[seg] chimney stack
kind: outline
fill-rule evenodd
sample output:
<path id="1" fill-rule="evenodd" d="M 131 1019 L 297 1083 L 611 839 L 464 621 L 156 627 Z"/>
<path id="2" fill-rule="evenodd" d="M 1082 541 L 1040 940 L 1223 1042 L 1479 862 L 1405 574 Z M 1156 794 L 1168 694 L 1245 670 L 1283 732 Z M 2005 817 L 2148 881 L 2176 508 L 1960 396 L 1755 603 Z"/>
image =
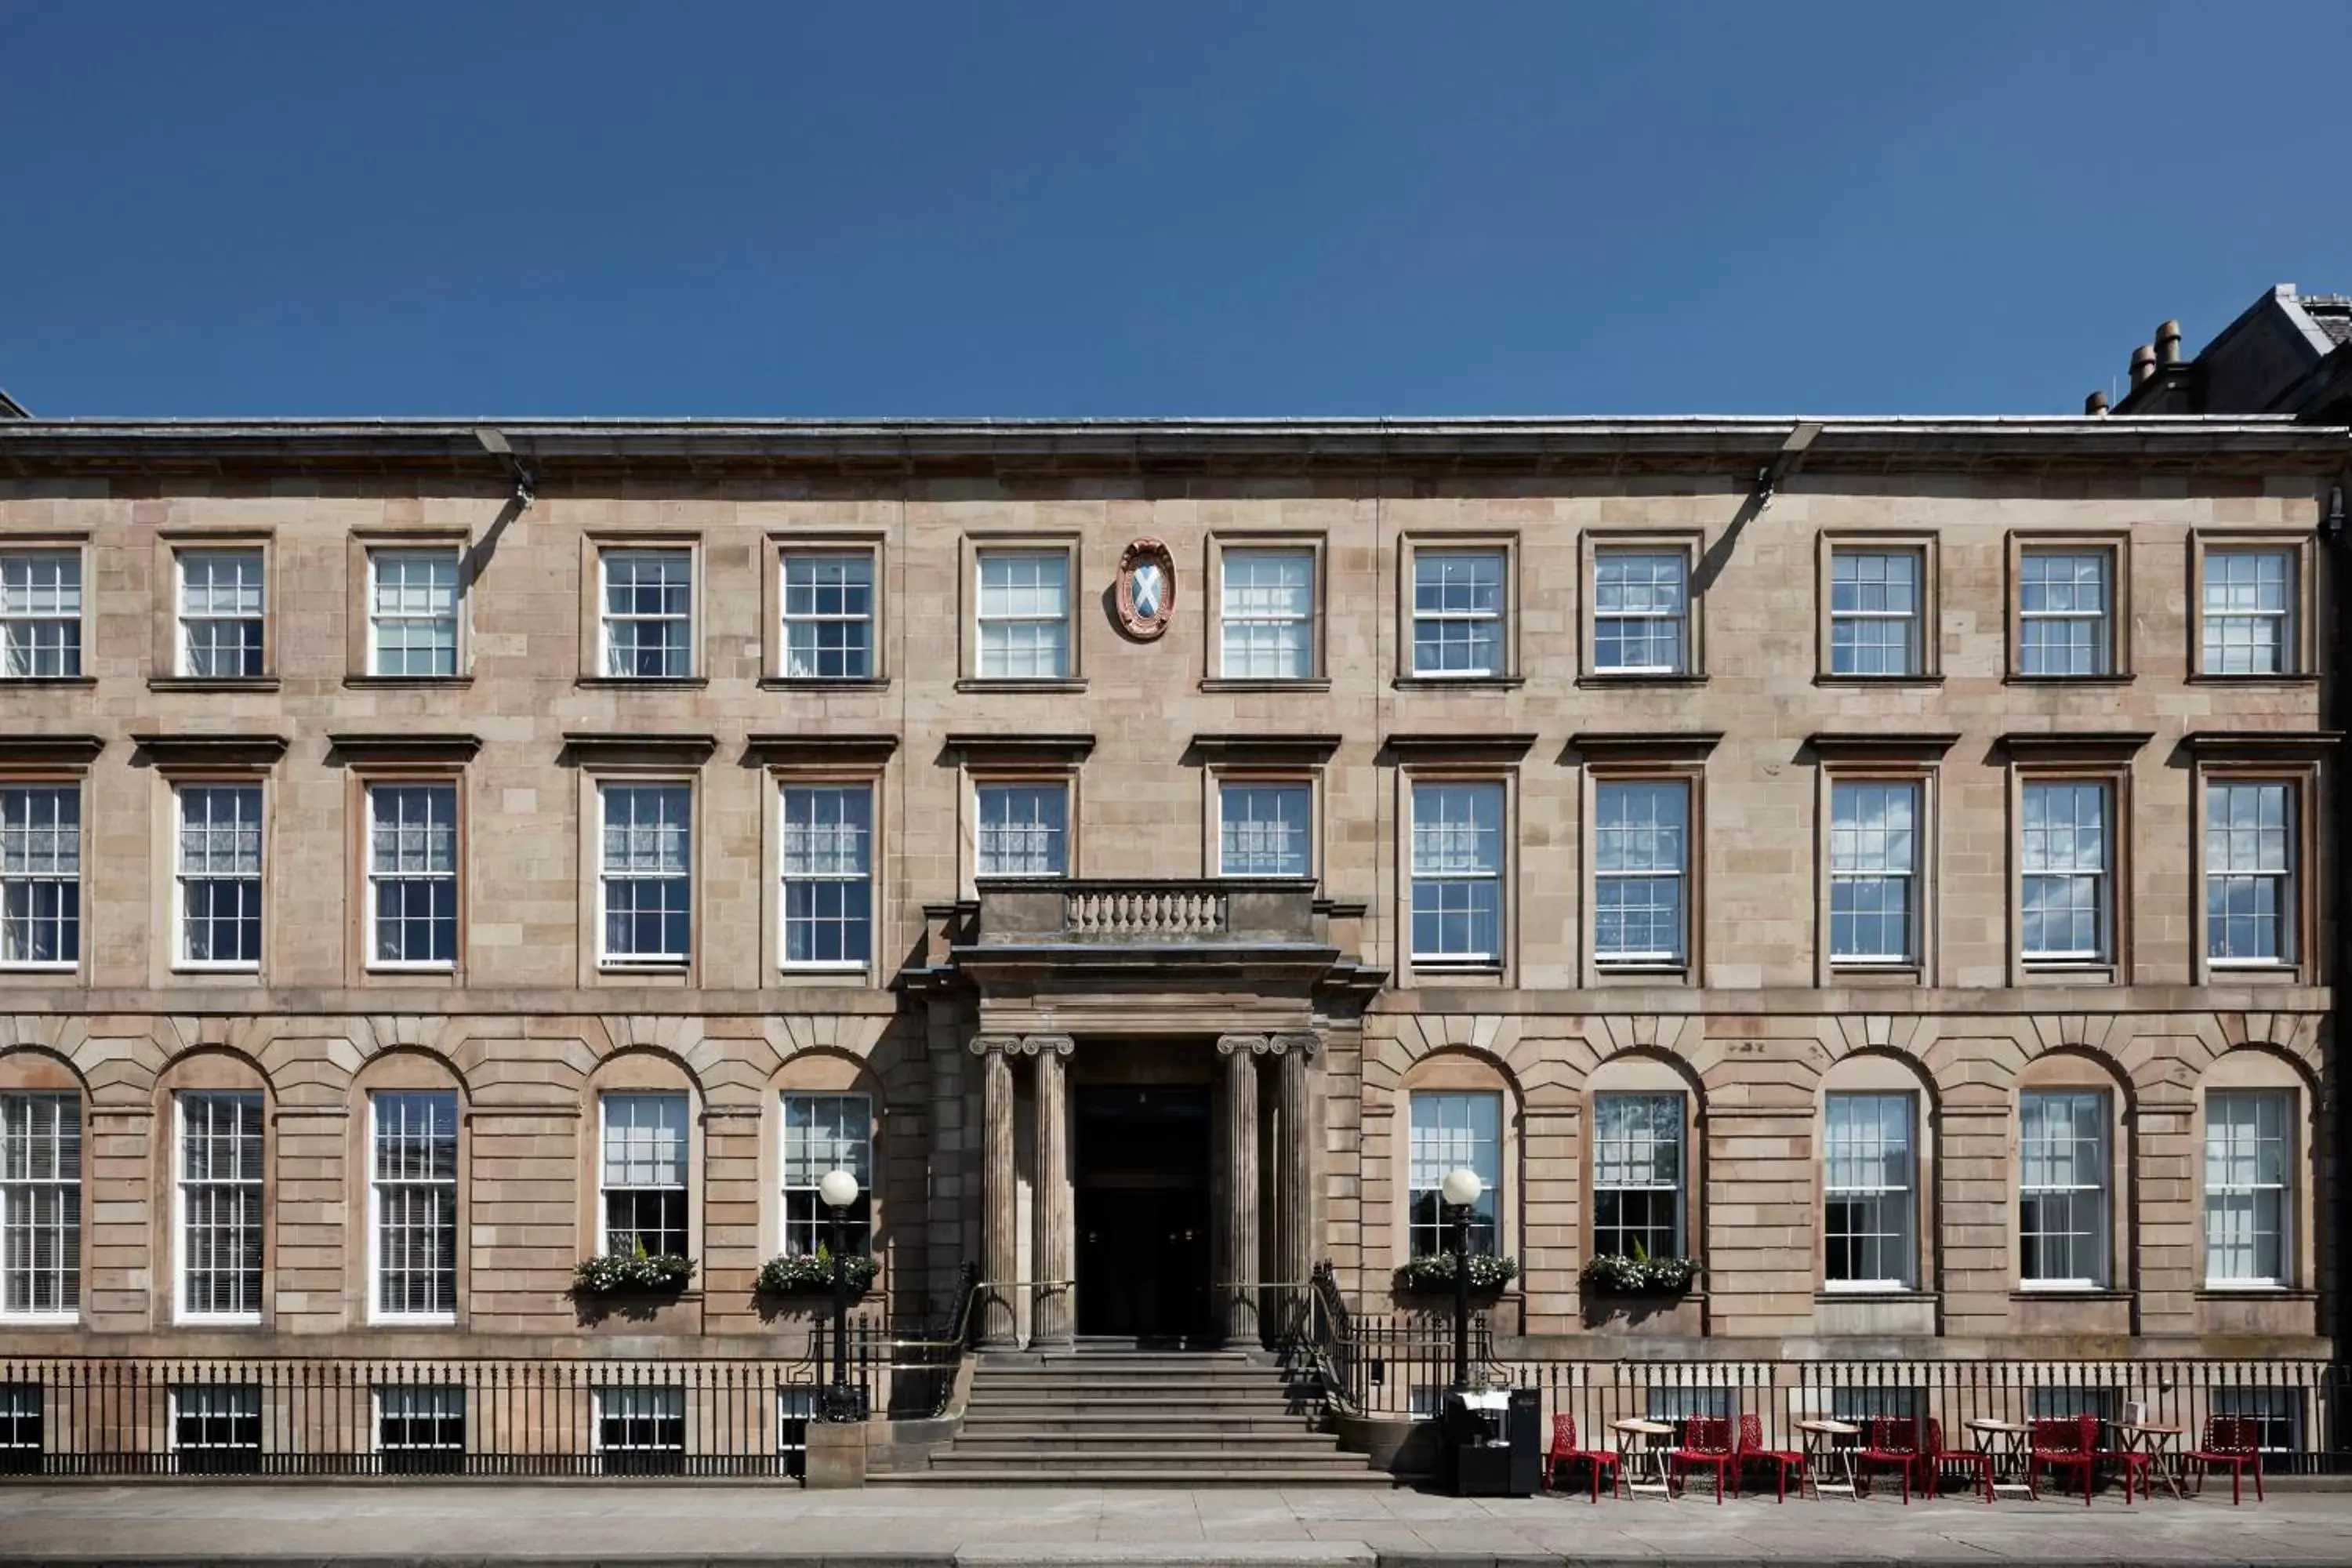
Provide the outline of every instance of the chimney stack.
<path id="1" fill-rule="evenodd" d="M 2130 383 L 2136 390 L 2154 378 L 2156 371 L 2156 354 L 2153 346 L 2143 344 L 2134 349 L 2130 361 Z"/>
<path id="2" fill-rule="evenodd" d="M 2095 390 L 2084 398 L 2084 411 L 2086 416 L 2104 416 L 2109 413 L 2109 400 L 2105 391 Z"/>
<path id="3" fill-rule="evenodd" d="M 2155 342 L 2157 363 L 2168 367 L 2180 362 L 2181 328 L 2177 319 L 2165 321 L 2157 331 Z"/>

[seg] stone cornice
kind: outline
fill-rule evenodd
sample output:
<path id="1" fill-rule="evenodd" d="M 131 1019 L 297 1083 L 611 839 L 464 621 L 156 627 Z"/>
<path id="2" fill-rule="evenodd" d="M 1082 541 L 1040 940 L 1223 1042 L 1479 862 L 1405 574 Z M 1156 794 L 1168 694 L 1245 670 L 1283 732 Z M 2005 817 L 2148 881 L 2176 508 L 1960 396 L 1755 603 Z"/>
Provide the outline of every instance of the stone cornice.
<path id="1" fill-rule="evenodd" d="M 1961 737 L 1956 732 L 1818 732 L 1808 737 L 1805 745 L 1825 761 L 1873 762 L 1877 761 L 1931 762 L 1942 757 Z"/>
<path id="2" fill-rule="evenodd" d="M 135 756 L 160 769 L 212 768 L 258 771 L 273 766 L 288 749 L 287 738 L 278 735 L 214 734 L 131 735 Z"/>
<path id="3" fill-rule="evenodd" d="M 411 763 L 454 765 L 467 763 L 478 752 L 481 742 L 478 737 L 468 733 L 396 734 L 393 733 L 331 734 L 327 760 L 331 764 L 380 765 Z"/>
<path id="4" fill-rule="evenodd" d="M 1196 734 L 1191 739 L 1188 761 L 1195 760 L 1210 765 L 1318 766 L 1328 763 L 1342 742 L 1342 737 L 1336 734 L 1286 733 L 1257 734 Z"/>
<path id="5" fill-rule="evenodd" d="M 2153 737 L 2152 732 L 2087 731 L 2075 732 L 2008 732 L 2000 737 L 2000 745 L 2011 760 L 2029 763 L 2084 761 L 2122 762 L 2137 753 Z"/>
<path id="6" fill-rule="evenodd" d="M 2183 737 L 2181 745 L 2200 759 L 2261 761 L 2315 761 L 2329 755 L 2342 743 L 2344 732 L 2332 731 L 2194 731 Z"/>
<path id="7" fill-rule="evenodd" d="M 53 735 L 0 734 L 0 768 L 34 767 L 80 770 L 88 767 L 105 748 L 104 738 L 88 735 Z"/>
<path id="8" fill-rule="evenodd" d="M 568 732 L 564 733 L 562 762 L 571 766 L 623 766 L 698 767 L 716 751 L 716 737 L 707 734 L 677 733 Z"/>
<path id="9" fill-rule="evenodd" d="M 1096 742 L 1092 734 L 1007 734 L 950 733 L 946 739 L 943 749 L 950 760 L 965 767 L 980 769 L 1072 768 L 1086 761 Z"/>
<path id="10" fill-rule="evenodd" d="M 1570 736 L 1567 750 L 1587 764 L 1692 763 L 1703 761 L 1723 739 L 1719 731 L 1645 731 L 1609 732 L 1583 731 Z"/>
<path id="11" fill-rule="evenodd" d="M 1391 765 L 1462 765 L 1494 766 L 1515 764 L 1523 759 L 1537 739 L 1533 733 L 1393 733 L 1383 738 L 1378 761 Z"/>
<path id="12" fill-rule="evenodd" d="M 884 478 L 920 472 L 1024 471 L 1112 472 L 1330 468 L 1482 472 L 1675 470 L 1720 474 L 1742 483 L 1779 455 L 1801 423 L 1821 426 L 1806 449 L 1804 472 L 2104 467 L 2137 472 L 2211 467 L 2333 473 L 2345 463 L 2346 430 L 2278 416 L 2109 416 L 2102 417 L 1718 417 L 996 420 L 511 420 L 496 424 L 425 419 L 26 420 L 0 422 L 0 473 L 417 472 L 479 480 L 488 492 L 512 487 L 512 464 L 524 464 L 542 492 L 572 476 L 621 471 L 705 476 L 824 470 Z"/>
<path id="13" fill-rule="evenodd" d="M 754 734 L 747 737 L 743 757 L 748 765 L 771 768 L 879 767 L 894 753 L 899 742 L 894 734 Z"/>

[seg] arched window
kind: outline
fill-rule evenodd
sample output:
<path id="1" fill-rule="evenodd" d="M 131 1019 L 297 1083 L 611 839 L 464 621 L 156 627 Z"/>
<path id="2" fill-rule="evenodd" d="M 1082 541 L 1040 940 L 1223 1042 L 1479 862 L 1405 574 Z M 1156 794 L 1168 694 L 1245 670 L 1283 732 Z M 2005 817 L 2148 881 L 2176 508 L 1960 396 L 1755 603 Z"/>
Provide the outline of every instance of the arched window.
<path id="1" fill-rule="evenodd" d="M 201 1052 L 174 1062 L 158 1081 L 166 1114 L 173 1321 L 198 1325 L 247 1325 L 262 1323 L 267 1305 L 269 1134 L 268 1085 L 251 1063 L 223 1053 Z"/>
<path id="2" fill-rule="evenodd" d="M 696 1201 L 700 1164 L 699 1096 L 686 1071 L 672 1059 L 640 1050 L 617 1056 L 603 1065 L 590 1081 L 591 1134 L 584 1152 L 593 1180 L 584 1188 L 594 1199 L 586 1225 L 588 1250 L 594 1255 L 698 1257 L 701 1222 Z"/>
<path id="3" fill-rule="evenodd" d="M 2116 1287 L 2116 1237 L 2125 1228 L 2117 1173 L 2122 1152 L 2119 1130 L 2124 1103 L 2121 1086 L 2108 1071 L 2089 1058 L 2062 1052 L 2033 1062 L 2020 1078 L 2017 1094 L 2018 1277 L 2022 1289 L 2043 1290 L 2104 1290 Z"/>
<path id="4" fill-rule="evenodd" d="M 444 1063 L 419 1053 L 397 1050 L 372 1061 L 355 1083 L 358 1193 L 363 1209 L 366 1320 L 374 1322 L 422 1325 L 455 1323 L 463 1300 L 463 1265 L 458 1242 L 463 1186 L 462 1142 L 463 1099 L 456 1076 Z"/>
<path id="5" fill-rule="evenodd" d="M 62 1060 L 40 1051 L 16 1051 L 0 1058 L 0 1322 L 70 1322 L 78 1318 L 80 1308 L 83 1246 L 82 1184 L 83 1097 L 79 1080 Z"/>
<path id="6" fill-rule="evenodd" d="M 1445 1174 L 1455 1168 L 1468 1168 L 1479 1177 L 1482 1194 L 1471 1211 L 1468 1239 L 1472 1251 L 1507 1255 L 1516 1243 L 1511 1207 L 1518 1201 L 1510 1175 L 1516 1159 L 1516 1117 L 1510 1084 L 1490 1062 L 1466 1054 L 1450 1052 L 1425 1058 L 1406 1074 L 1401 1089 L 1405 1100 L 1404 1180 L 1404 1258 L 1420 1257 L 1451 1249 L 1451 1219 L 1439 1189 Z"/>
<path id="7" fill-rule="evenodd" d="M 831 1245 L 832 1211 L 820 1200 L 818 1187 L 824 1175 L 836 1169 L 846 1170 L 858 1183 L 858 1197 L 844 1215 L 845 1249 L 852 1256 L 874 1256 L 878 1216 L 875 1181 L 881 1167 L 876 1155 L 881 1100 L 877 1086 L 856 1060 L 818 1051 L 789 1061 L 774 1079 L 776 1129 L 773 1143 L 774 1246 L 783 1254 L 812 1254 Z"/>
<path id="8" fill-rule="evenodd" d="M 1927 1275 L 1925 1215 L 1928 1192 L 1928 1100 L 1924 1083 L 1909 1066 L 1895 1058 L 1865 1054 L 1838 1062 L 1823 1079 L 1820 1122 L 1823 1289 L 1833 1292 L 1885 1293 L 1916 1291 Z"/>
<path id="9" fill-rule="evenodd" d="M 1626 1057 L 1601 1065 L 1589 1080 L 1591 1257 L 1676 1258 L 1696 1253 L 1692 1149 L 1696 1107 L 1689 1081 L 1669 1063 L 1651 1057 Z"/>
<path id="10" fill-rule="evenodd" d="M 2300 1077 L 2285 1060 L 2264 1050 L 2239 1050 L 2223 1055 L 2208 1068 L 2201 1088 L 2203 1284 L 2210 1290 L 2291 1289 L 2305 1276 L 2301 1215 L 2306 1161 L 2311 1143 Z"/>

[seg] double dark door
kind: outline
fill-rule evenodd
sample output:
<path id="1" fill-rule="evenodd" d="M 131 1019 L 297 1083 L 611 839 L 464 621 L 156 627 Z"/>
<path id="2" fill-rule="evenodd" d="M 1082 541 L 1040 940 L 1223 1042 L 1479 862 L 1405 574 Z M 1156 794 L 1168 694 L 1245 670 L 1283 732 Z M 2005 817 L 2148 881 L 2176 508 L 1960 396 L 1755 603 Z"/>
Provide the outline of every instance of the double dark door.
<path id="1" fill-rule="evenodd" d="M 1210 1100 L 1207 1089 L 1191 1086 L 1078 1085 L 1072 1094 L 1076 1119 L 1073 1166 L 1076 1227 L 1077 1333 L 1087 1336 L 1183 1341 L 1207 1331 L 1211 1259 L 1208 1191 Z"/>

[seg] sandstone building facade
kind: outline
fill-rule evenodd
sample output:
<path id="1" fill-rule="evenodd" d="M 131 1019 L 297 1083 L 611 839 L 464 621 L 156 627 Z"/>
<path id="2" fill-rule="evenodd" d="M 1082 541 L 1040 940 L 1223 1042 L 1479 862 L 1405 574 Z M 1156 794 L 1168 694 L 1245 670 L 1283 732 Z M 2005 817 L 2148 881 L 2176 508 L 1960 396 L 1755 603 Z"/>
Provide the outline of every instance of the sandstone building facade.
<path id="1" fill-rule="evenodd" d="M 885 1300 L 936 1311 L 969 1261 L 988 1279 L 987 1340 L 1255 1335 L 1318 1261 L 1363 1308 L 1390 1306 L 1398 1266 L 1442 1239 L 1431 1190 L 1457 1163 L 1485 1177 L 1478 1239 L 1519 1264 L 1496 1327 L 1552 1353 L 2326 1355 L 2338 1283 L 2329 556 L 2347 432 L 2278 419 L 939 425 L 39 423 L 0 425 L 0 1345 L 8 1353 L 405 1355 L 757 1348 L 773 1325 L 759 1268 L 824 1240 L 816 1177 L 849 1166 Z M 640 1246 L 696 1260 L 691 1286 L 646 1314 L 609 1318 L 569 1293 L 582 1258 Z M 1597 1253 L 1694 1258 L 1689 1296 L 1636 1313 L 1578 1281 Z"/>

